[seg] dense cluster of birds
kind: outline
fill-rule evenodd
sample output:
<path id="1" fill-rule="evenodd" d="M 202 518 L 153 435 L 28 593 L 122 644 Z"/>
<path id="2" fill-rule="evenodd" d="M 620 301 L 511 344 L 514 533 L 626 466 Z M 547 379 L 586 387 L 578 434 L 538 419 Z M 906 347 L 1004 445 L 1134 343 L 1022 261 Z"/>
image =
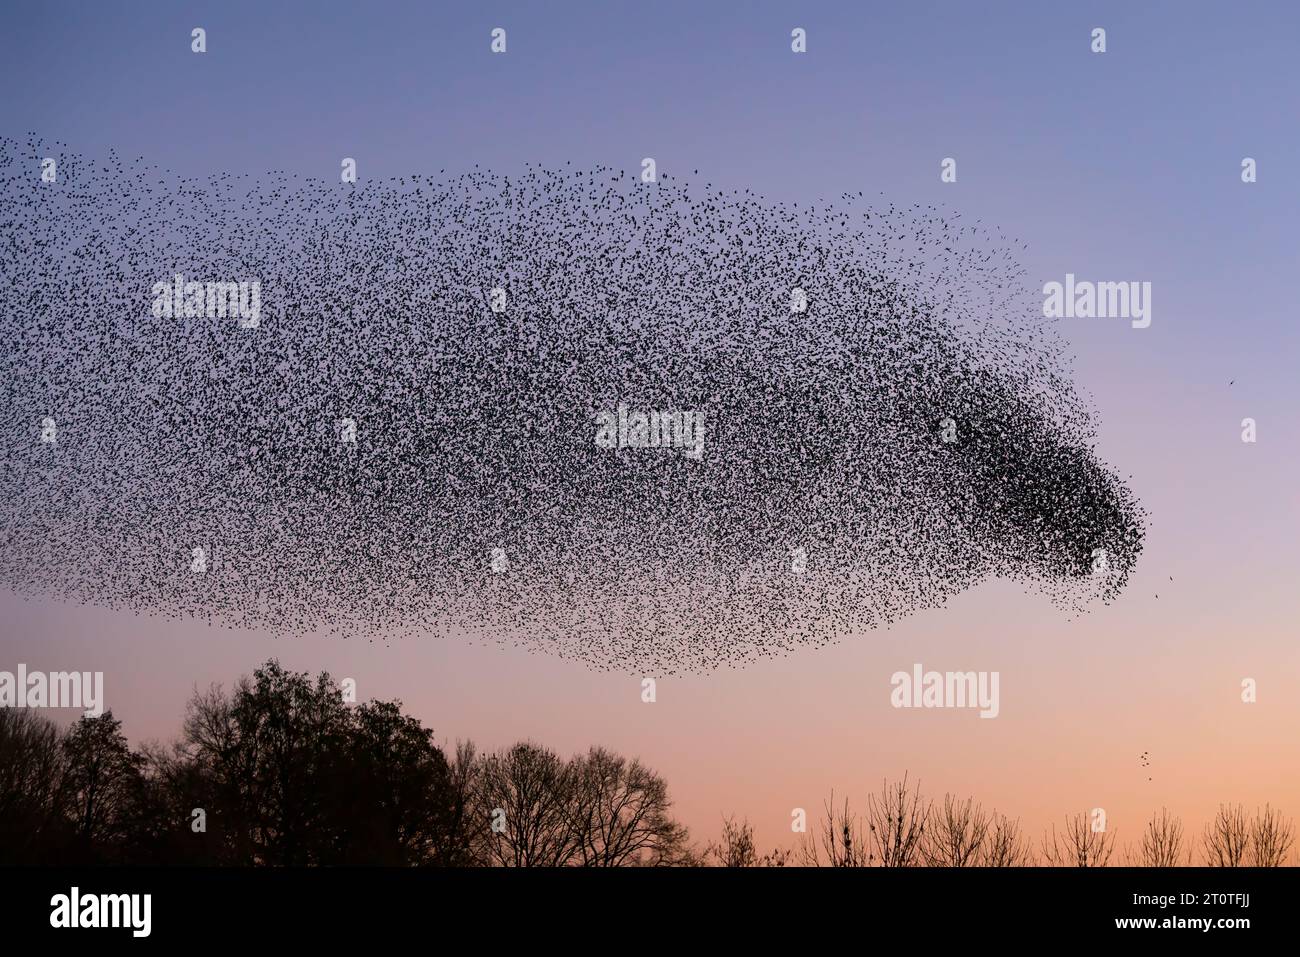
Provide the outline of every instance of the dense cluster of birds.
<path id="1" fill-rule="evenodd" d="M 734 666 L 863 633 L 996 576 L 1021 581 L 1074 611 L 1123 588 L 1141 550 L 1146 516 L 1121 477 L 1097 458 L 1090 406 L 1069 383 L 1068 358 L 1025 283 L 1010 240 L 937 208 L 873 204 L 858 194 L 798 205 L 661 174 L 655 183 L 615 169 L 573 167 L 332 183 L 280 173 L 185 178 L 116 154 L 94 161 L 35 138 L 0 140 L 0 320 L 5 345 L 0 362 L 0 584 L 18 592 L 291 634 L 324 633 L 384 640 L 438 634 L 518 644 L 606 668 L 666 674 Z M 602 447 L 596 415 L 618 408 L 697 411 L 706 443 L 698 461 L 675 448 Z M 196 281 L 259 282 L 260 319 L 154 315 L 155 285 L 179 274 Z M 42 181 L 42 158 L 57 160 L 56 180 Z"/>

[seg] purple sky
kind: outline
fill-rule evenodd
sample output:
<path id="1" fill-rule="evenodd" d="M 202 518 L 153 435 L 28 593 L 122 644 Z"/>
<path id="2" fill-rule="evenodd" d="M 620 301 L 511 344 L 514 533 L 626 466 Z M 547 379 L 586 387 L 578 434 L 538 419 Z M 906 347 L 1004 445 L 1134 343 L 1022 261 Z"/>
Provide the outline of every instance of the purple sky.
<path id="1" fill-rule="evenodd" d="M 23 4 L 5 11 L 0 35 L 0 136 L 41 135 L 86 155 L 141 155 L 182 175 L 281 170 L 333 179 L 343 156 L 356 157 L 361 178 L 573 162 L 637 168 L 650 155 L 662 170 L 801 203 L 859 190 L 897 204 L 941 204 L 1020 238 L 1032 283 L 1076 277 L 1153 283 L 1153 324 L 1140 331 L 1119 320 L 1063 320 L 1060 332 L 1077 356 L 1075 380 L 1099 408 L 1099 455 L 1124 474 L 1152 516 L 1144 559 L 1121 600 L 1074 621 L 1016 587 L 994 583 L 882 632 L 735 673 L 660 681 L 657 703 L 641 703 L 639 677 L 591 673 L 559 661 L 439 639 L 389 645 L 266 636 L 0 595 L 0 666 L 105 671 L 108 702 L 135 740 L 173 735 L 192 686 L 234 679 L 274 654 L 290 666 L 357 678 L 362 697 L 399 697 L 446 741 L 468 736 L 491 748 L 528 736 L 566 752 L 598 743 L 638 755 L 667 775 L 684 819 L 702 838 L 715 834 L 724 811 L 750 816 L 763 843 L 788 843 L 791 808 L 818 809 L 831 788 L 856 796 L 907 769 L 928 791 L 973 794 L 1038 830 L 1064 815 L 1103 805 L 1124 842 L 1162 804 L 1198 826 L 1219 801 L 1272 802 L 1300 815 L 1295 727 L 1300 726 L 1300 657 L 1295 632 L 1297 544 L 1296 195 L 1291 169 L 1300 154 L 1295 5 L 1099 4 L 814 4 L 806 15 L 787 4 L 427 4 Z M 888 677 L 918 661 L 930 668 L 1001 671 L 1001 717 L 891 709 Z M 489 30 L 507 28 L 508 54 L 489 53 Z M 190 53 L 190 29 L 207 29 L 208 53 Z M 790 52 L 791 28 L 808 30 L 808 53 Z M 1107 53 L 1089 52 L 1091 28 L 1107 29 Z M 1259 681 L 1259 702 L 1240 702 L 1243 677 Z M 942 158 L 957 159 L 958 182 L 940 183 Z M 1258 183 L 1240 181 L 1242 158 L 1258 160 Z M 1240 441 L 1242 418 L 1258 420 L 1258 443 Z"/>

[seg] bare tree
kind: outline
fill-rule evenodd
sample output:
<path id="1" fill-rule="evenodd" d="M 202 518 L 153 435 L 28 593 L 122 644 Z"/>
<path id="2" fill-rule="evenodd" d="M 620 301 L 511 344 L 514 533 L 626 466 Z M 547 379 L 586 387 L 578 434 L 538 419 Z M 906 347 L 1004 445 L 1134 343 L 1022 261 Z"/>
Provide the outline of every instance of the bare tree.
<path id="1" fill-rule="evenodd" d="M 794 853 L 792 849 L 778 847 L 759 858 L 759 867 L 785 867 L 790 865 L 794 857 Z"/>
<path id="2" fill-rule="evenodd" d="M 650 867 L 706 867 L 708 862 L 704 855 L 685 838 L 686 832 L 682 829 L 683 840 L 666 843 L 655 848 L 641 857 L 627 861 L 627 866 Z"/>
<path id="3" fill-rule="evenodd" d="M 570 785 L 567 819 L 575 852 L 575 862 L 588 866 L 618 866 L 649 861 L 665 863 L 672 859 L 687 841 L 687 830 L 673 819 L 666 781 L 635 759 L 631 760 L 595 746 L 585 755 L 573 759 L 566 775 Z"/>
<path id="4" fill-rule="evenodd" d="M 793 851 L 783 848 L 777 848 L 766 854 L 759 856 L 753 835 L 753 827 L 747 819 L 737 822 L 734 815 L 723 819 L 723 832 L 720 842 L 710 842 L 704 853 L 704 861 L 716 866 L 729 867 L 783 867 L 789 864 L 793 856 Z"/>
<path id="5" fill-rule="evenodd" d="M 1036 862 L 1030 842 L 1021 830 L 1018 819 L 1013 821 L 1003 814 L 993 812 L 988 825 L 986 837 L 980 849 L 977 862 L 979 866 L 990 867 L 1018 867 L 1033 866 Z"/>
<path id="6" fill-rule="evenodd" d="M 454 757 L 449 763 L 449 839 L 443 849 L 434 857 L 432 863 L 442 866 L 470 866 L 476 862 L 475 853 L 490 832 L 490 821 L 476 811 L 475 804 L 479 764 L 474 743 L 467 741 L 457 741 Z"/>
<path id="7" fill-rule="evenodd" d="M 930 815 L 930 803 L 920 798 L 919 785 L 909 794 L 906 775 L 903 780 L 892 785 L 885 780 L 879 795 L 870 795 L 868 799 L 867 822 L 871 847 L 869 861 L 885 867 L 908 867 L 922 863 L 922 842 Z"/>
<path id="8" fill-rule="evenodd" d="M 484 863 L 501 866 L 559 866 L 571 863 L 579 853 L 569 821 L 569 803 L 573 784 L 570 766 L 550 750 L 532 743 L 520 743 L 483 759 L 477 775 L 475 805 L 489 823 L 479 846 L 480 858 Z"/>
<path id="9" fill-rule="evenodd" d="M 1257 811 L 1251 823 L 1251 862 L 1254 867 L 1279 867 L 1283 865 L 1294 840 L 1293 821 L 1282 818 L 1279 812 L 1273 810 L 1268 804 L 1262 811 Z"/>
<path id="10" fill-rule="evenodd" d="M 710 842 L 705 852 L 706 859 L 720 867 L 757 867 L 759 860 L 754 841 L 752 825 L 746 819 L 737 823 L 733 815 L 723 819 L 723 830 L 721 840 L 717 843 Z"/>
<path id="11" fill-rule="evenodd" d="M 66 763 L 61 734 L 51 721 L 31 710 L 0 706 L 0 865 L 53 863 L 56 851 L 65 846 L 71 835 L 71 827 L 67 820 L 68 794 L 65 785 Z"/>
<path id="12" fill-rule="evenodd" d="M 1127 853 L 1131 863 L 1146 867 L 1174 867 L 1187 862 L 1191 852 L 1185 839 L 1181 819 L 1171 816 L 1165 807 L 1148 821 L 1143 833 L 1141 843 L 1136 854 Z"/>
<path id="13" fill-rule="evenodd" d="M 801 846 L 801 859 L 804 866 L 822 866 L 824 858 L 826 866 L 837 867 L 869 867 L 870 857 L 863 826 L 846 797 L 841 810 L 836 810 L 833 791 L 825 804 L 825 816 L 814 835 L 807 835 Z"/>
<path id="14" fill-rule="evenodd" d="M 140 748 L 143 788 L 132 838 L 134 863 L 152 865 L 216 865 L 233 863 L 226 852 L 227 844 L 221 805 L 209 768 L 193 759 L 183 743 L 162 744 L 146 741 Z M 195 809 L 203 809 L 204 827 L 196 832 L 193 827 Z"/>
<path id="15" fill-rule="evenodd" d="M 1043 854 L 1046 865 L 1056 867 L 1103 867 L 1107 865 L 1115 849 L 1115 837 L 1113 832 L 1094 830 L 1087 815 L 1081 813 L 1071 818 L 1067 818 L 1063 831 L 1059 835 L 1054 825 L 1043 841 Z"/>
<path id="16" fill-rule="evenodd" d="M 1250 830 L 1242 805 L 1220 805 L 1215 817 L 1203 830 L 1203 851 L 1208 865 L 1220 867 L 1244 866 L 1250 843 Z"/>
<path id="17" fill-rule="evenodd" d="M 926 866 L 959 867 L 976 865 L 989 834 L 990 816 L 969 798 L 963 802 L 946 793 L 942 807 L 931 811 L 927 829 L 921 844 L 921 854 Z"/>

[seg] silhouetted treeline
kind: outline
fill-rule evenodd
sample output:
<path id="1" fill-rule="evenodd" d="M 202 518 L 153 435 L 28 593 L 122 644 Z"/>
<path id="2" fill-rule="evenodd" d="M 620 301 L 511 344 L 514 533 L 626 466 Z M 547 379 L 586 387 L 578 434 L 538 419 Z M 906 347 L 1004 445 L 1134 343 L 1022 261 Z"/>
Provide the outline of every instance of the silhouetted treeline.
<path id="1" fill-rule="evenodd" d="M 686 830 L 671 818 L 666 783 L 643 765 L 599 748 L 566 761 L 542 746 L 523 742 L 495 754 L 478 755 L 469 743 L 449 755 L 433 742 L 433 733 L 391 701 L 348 705 L 330 677 L 291 673 L 272 660 L 228 693 L 216 688 L 196 695 L 188 705 L 179 742 L 132 751 L 113 713 L 81 718 L 64 733 L 36 711 L 0 708 L 0 864 L 379 865 L 647 865 L 680 863 L 689 859 Z"/>
<path id="2" fill-rule="evenodd" d="M 794 846 L 760 854 L 749 822 L 724 818 L 721 839 L 697 851 L 684 827 L 673 819 L 666 781 L 643 764 L 598 747 L 568 760 L 539 745 L 524 742 L 485 756 L 463 742 L 449 755 L 433 741 L 433 733 L 391 701 L 348 705 L 331 677 L 288 672 L 273 660 L 227 692 L 215 687 L 189 701 L 178 742 L 132 750 L 111 711 L 61 730 L 36 710 L 0 708 L 0 864 L 520 866 L 651 866 L 709 864 L 725 866 L 1106 866 L 1116 849 L 1116 835 L 1080 813 L 1033 845 L 1015 820 L 950 795 L 933 803 L 905 778 L 868 797 L 863 815 L 832 797 Z M 1292 822 L 1267 806 L 1250 817 L 1241 806 L 1224 806 L 1203 832 L 1200 850 L 1207 864 L 1275 866 L 1286 863 L 1294 844 Z M 1158 867 L 1191 863 L 1195 849 L 1178 820 L 1163 810 L 1148 822 L 1137 847 L 1126 848 L 1124 862 Z"/>

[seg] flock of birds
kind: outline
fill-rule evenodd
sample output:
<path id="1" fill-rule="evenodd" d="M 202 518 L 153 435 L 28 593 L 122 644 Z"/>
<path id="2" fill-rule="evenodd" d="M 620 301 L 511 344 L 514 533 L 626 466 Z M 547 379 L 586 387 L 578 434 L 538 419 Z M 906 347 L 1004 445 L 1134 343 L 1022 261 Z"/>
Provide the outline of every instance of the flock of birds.
<path id="1" fill-rule="evenodd" d="M 288 175 L 178 177 L 140 160 L 91 160 L 35 138 L 0 140 L 2 208 L 0 402 L 0 584 L 18 592 L 290 634 L 326 633 L 382 640 L 437 634 L 516 644 L 608 669 L 667 674 L 735 666 L 864 633 L 997 576 L 1023 582 L 1072 611 L 1115 596 L 1142 550 L 1146 516 L 1119 475 L 1096 457 L 1091 411 L 1071 385 L 1063 352 L 1007 241 L 983 225 L 928 207 L 873 206 L 858 193 L 815 204 L 779 202 L 661 174 L 656 183 L 604 166 L 334 183 Z M 702 414 L 706 449 L 698 461 L 667 448 L 604 448 L 595 441 L 597 415 L 620 406 Z M 154 286 L 179 274 L 190 280 L 260 283 L 261 318 L 154 317 Z M 57 158 L 57 180 L 41 181 L 41 158 Z"/>

